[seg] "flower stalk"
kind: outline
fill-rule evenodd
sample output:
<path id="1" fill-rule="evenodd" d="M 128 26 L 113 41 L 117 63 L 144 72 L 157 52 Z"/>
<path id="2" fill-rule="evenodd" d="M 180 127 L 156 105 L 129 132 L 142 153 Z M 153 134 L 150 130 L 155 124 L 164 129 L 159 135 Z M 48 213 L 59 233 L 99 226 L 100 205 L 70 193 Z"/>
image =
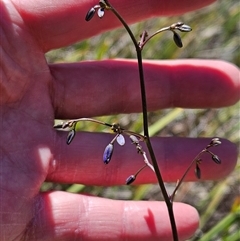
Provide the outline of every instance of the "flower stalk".
<path id="1" fill-rule="evenodd" d="M 71 120 L 55 125 L 54 128 L 59 129 L 70 129 L 67 138 L 67 144 L 71 143 L 76 134 L 76 124 L 82 121 L 88 121 L 109 127 L 116 134 L 110 143 L 106 147 L 103 153 L 103 161 L 106 165 L 110 162 L 113 154 L 115 141 L 122 146 L 126 143 L 123 134 L 129 135 L 132 142 L 136 147 L 138 153 L 143 156 L 144 165 L 134 174 L 129 176 L 126 180 L 126 184 L 129 185 L 134 182 L 141 171 L 148 167 L 154 172 L 157 178 L 159 186 L 163 195 L 167 208 L 171 225 L 173 240 L 178 241 L 178 234 L 173 209 L 173 202 L 177 191 L 183 182 L 186 176 L 195 164 L 195 173 L 197 178 L 201 179 L 201 172 L 200 165 L 202 161 L 201 157 L 203 153 L 209 154 L 214 162 L 218 164 L 222 164 L 220 158 L 208 149 L 221 144 L 220 138 L 213 138 L 209 144 L 201 151 L 198 154 L 192 161 L 180 179 L 171 195 L 168 194 L 157 161 L 152 145 L 149 134 L 148 123 L 148 119 L 147 100 L 145 84 L 143 63 L 142 56 L 142 52 L 146 43 L 150 41 L 155 36 L 166 31 L 171 31 L 173 34 L 173 39 L 176 45 L 181 48 L 183 46 L 181 38 L 177 31 L 184 32 L 189 32 L 193 29 L 182 22 L 178 22 L 166 27 L 162 28 L 150 35 L 145 31 L 141 34 L 139 43 L 130 28 L 126 22 L 114 7 L 110 4 L 108 0 L 100 0 L 98 5 L 96 5 L 90 9 L 86 15 L 85 20 L 90 21 L 97 12 L 98 17 L 100 18 L 104 17 L 106 11 L 111 11 L 120 21 L 128 33 L 136 50 L 141 96 L 142 111 L 143 117 L 143 135 L 124 129 L 120 125 L 115 123 L 113 124 L 106 123 L 92 118 L 82 118 Z M 147 147 L 151 162 L 149 162 L 147 155 L 140 144 L 139 141 L 144 141 Z"/>

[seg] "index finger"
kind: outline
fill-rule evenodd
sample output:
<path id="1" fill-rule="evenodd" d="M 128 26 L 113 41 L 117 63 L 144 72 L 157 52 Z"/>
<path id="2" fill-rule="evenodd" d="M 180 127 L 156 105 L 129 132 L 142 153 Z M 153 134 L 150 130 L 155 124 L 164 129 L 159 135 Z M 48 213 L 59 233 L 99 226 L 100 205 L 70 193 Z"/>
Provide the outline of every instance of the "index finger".
<path id="1" fill-rule="evenodd" d="M 98 0 L 79 1 L 71 0 L 55 0 L 51 1 L 45 0 L 27 1 L 29 0 L 15 1 L 15 5 L 26 23 L 34 34 L 40 45 L 45 51 L 55 48 L 66 46 L 72 43 L 89 37 L 110 29 L 115 28 L 120 26 L 120 22 L 111 13 L 107 13 L 109 16 L 100 20 L 95 17 L 92 21 L 91 27 L 86 23 L 85 18 L 86 14 L 90 8 L 99 3 Z M 180 0 L 164 1 L 164 2 L 156 0 L 147 1 L 143 0 L 138 1 L 116 0 L 111 0 L 111 4 L 118 10 L 128 23 L 132 23 L 152 17 L 157 16 L 175 15 L 201 8 L 215 1 L 213 0 L 197 0 L 193 1 L 189 0 Z"/>

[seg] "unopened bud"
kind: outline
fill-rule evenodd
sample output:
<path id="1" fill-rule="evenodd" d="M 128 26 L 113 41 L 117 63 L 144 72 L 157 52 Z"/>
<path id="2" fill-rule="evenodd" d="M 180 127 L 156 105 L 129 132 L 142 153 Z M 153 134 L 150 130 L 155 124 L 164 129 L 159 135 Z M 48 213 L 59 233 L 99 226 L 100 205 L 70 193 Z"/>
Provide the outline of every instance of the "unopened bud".
<path id="1" fill-rule="evenodd" d="M 104 151 L 103 156 L 103 161 L 106 165 L 107 164 L 110 162 L 113 152 L 114 147 L 113 144 L 112 145 L 111 143 L 107 145 Z"/>
<path id="2" fill-rule="evenodd" d="M 96 11 L 95 8 L 91 8 L 88 12 L 85 18 L 86 21 L 90 21 L 93 17 Z"/>
<path id="3" fill-rule="evenodd" d="M 180 35 L 174 31 L 173 32 L 173 38 L 175 43 L 179 48 L 183 47 L 182 41 Z"/>
<path id="4" fill-rule="evenodd" d="M 196 176 L 199 180 L 201 177 L 201 172 L 200 168 L 198 164 L 196 164 L 195 173 Z"/>
<path id="5" fill-rule="evenodd" d="M 212 155 L 212 159 L 215 163 L 220 164 L 221 164 L 221 162 L 220 158 L 216 155 Z"/>
<path id="6" fill-rule="evenodd" d="M 129 185 L 135 181 L 136 177 L 135 175 L 133 175 L 129 176 L 126 180 L 126 185 Z"/>
<path id="7" fill-rule="evenodd" d="M 67 138 L 67 144 L 69 145 L 72 141 L 75 136 L 76 131 L 73 129 L 70 131 L 69 132 Z"/>

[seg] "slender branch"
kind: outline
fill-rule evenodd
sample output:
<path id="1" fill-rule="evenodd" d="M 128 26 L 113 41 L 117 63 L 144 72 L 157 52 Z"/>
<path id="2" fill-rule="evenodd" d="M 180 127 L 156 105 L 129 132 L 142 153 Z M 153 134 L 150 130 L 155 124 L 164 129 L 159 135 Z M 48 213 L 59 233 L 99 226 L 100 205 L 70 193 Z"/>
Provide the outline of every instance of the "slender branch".
<path id="1" fill-rule="evenodd" d="M 114 126 L 105 122 L 100 121 L 95 119 L 89 118 L 77 118 L 79 119 L 75 119 L 67 121 L 62 124 L 58 124 L 53 127 L 56 128 L 62 128 L 64 129 L 68 127 L 71 127 L 78 122 L 83 121 L 87 121 L 92 122 L 103 125 L 110 127 Z"/>
<path id="2" fill-rule="evenodd" d="M 142 50 L 143 48 L 148 41 L 158 34 L 163 32 L 166 31 L 170 30 L 170 27 L 165 27 L 157 31 L 153 34 L 149 36 L 149 37 L 144 40 L 146 41 L 142 41 L 142 42 L 139 46 Z"/>
<path id="3" fill-rule="evenodd" d="M 198 153 L 198 154 L 192 161 L 188 167 L 185 171 L 183 175 L 179 181 L 178 182 L 175 188 L 170 197 L 170 200 L 173 202 L 175 195 L 177 191 L 181 185 L 185 178 L 188 173 L 192 167 L 195 162 L 196 164 L 196 162 L 205 151 L 206 153 L 206 149 L 203 149 L 202 151 Z"/>

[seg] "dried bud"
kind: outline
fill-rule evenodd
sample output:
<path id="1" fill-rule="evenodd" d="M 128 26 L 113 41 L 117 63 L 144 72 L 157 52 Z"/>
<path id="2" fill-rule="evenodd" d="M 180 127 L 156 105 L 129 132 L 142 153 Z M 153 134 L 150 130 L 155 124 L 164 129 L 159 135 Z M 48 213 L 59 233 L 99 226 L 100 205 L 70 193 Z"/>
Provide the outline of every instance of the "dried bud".
<path id="1" fill-rule="evenodd" d="M 119 134 L 117 138 L 117 141 L 119 145 L 123 146 L 125 143 L 125 139 L 123 135 Z"/>
<path id="2" fill-rule="evenodd" d="M 129 185 L 135 181 L 136 177 L 135 175 L 130 175 L 126 180 L 126 185 Z"/>
<path id="3" fill-rule="evenodd" d="M 86 21 L 90 21 L 93 17 L 96 11 L 95 8 L 91 8 L 88 12 L 85 18 Z"/>
<path id="4" fill-rule="evenodd" d="M 171 31 L 172 30 L 176 29 L 182 32 L 188 32 L 192 31 L 191 27 L 187 25 L 182 22 L 178 22 L 173 24 L 170 26 Z"/>
<path id="5" fill-rule="evenodd" d="M 219 138 L 213 138 L 210 143 L 209 145 L 212 146 L 217 146 L 221 144 L 221 142 Z"/>
<path id="6" fill-rule="evenodd" d="M 189 26 L 185 24 L 181 25 L 180 27 L 176 28 L 182 32 L 188 32 L 192 31 L 192 28 Z"/>
<path id="7" fill-rule="evenodd" d="M 173 38 L 175 43 L 179 48 L 183 47 L 182 41 L 180 35 L 174 31 L 173 32 Z"/>
<path id="8" fill-rule="evenodd" d="M 212 159 L 215 163 L 220 164 L 221 164 L 221 162 L 220 158 L 216 155 L 212 155 Z"/>
<path id="9" fill-rule="evenodd" d="M 133 144 L 139 144 L 139 141 L 137 137 L 133 135 L 130 135 L 130 138 Z"/>
<path id="10" fill-rule="evenodd" d="M 196 176 L 199 180 L 201 177 L 201 172 L 200 168 L 198 164 L 196 164 L 195 173 Z"/>
<path id="11" fill-rule="evenodd" d="M 72 141 L 75 136 L 76 131 L 73 129 L 70 131 L 69 132 L 67 138 L 67 144 L 69 145 Z"/>
<path id="12" fill-rule="evenodd" d="M 103 157 L 103 161 L 106 165 L 107 164 L 110 162 L 113 152 L 114 147 L 113 144 L 112 145 L 111 143 L 107 145 L 104 151 Z"/>

